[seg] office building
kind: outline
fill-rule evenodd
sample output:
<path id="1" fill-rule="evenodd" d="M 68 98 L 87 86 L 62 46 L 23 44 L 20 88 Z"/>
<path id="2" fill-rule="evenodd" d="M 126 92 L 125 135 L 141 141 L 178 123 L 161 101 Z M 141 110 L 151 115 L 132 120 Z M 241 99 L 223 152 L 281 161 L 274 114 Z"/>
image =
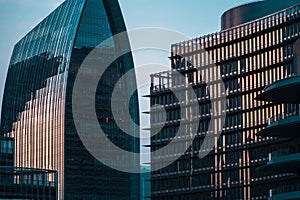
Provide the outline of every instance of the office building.
<path id="1" fill-rule="evenodd" d="M 96 159 L 87 149 L 81 141 L 76 128 L 73 116 L 72 92 L 76 76 L 81 65 L 90 52 L 96 48 L 106 48 L 108 55 L 97 59 L 97 67 L 102 67 L 106 59 L 112 59 L 121 46 L 112 42 L 104 47 L 97 45 L 116 34 L 126 31 L 124 20 L 117 0 L 66 0 L 15 45 L 9 65 L 2 106 L 1 129 L 4 135 L 13 137 L 15 141 L 15 150 L 14 163 L 16 168 L 45 169 L 57 171 L 58 199 L 85 200 L 107 199 L 112 200 L 139 199 L 139 174 L 124 173 L 106 166 Z M 131 152 L 139 152 L 139 139 L 129 136 L 117 127 L 112 115 L 110 98 L 114 87 L 119 78 L 133 67 L 132 53 L 127 53 L 115 59 L 102 76 L 95 95 L 95 108 L 98 121 L 108 138 L 121 148 Z M 139 119 L 137 95 L 135 94 L 131 99 L 130 114 L 137 124 Z M 139 157 L 124 161 L 139 166 Z M 135 79 L 131 79 L 128 87 L 135 86 Z M 124 45 L 129 44 L 127 37 L 122 40 Z M 97 146 L 97 150 L 104 151 L 101 146 Z M 137 130 L 129 130 L 138 134 Z M 85 74 L 93 73 L 92 70 Z M 86 95 L 84 90 L 81 95 Z M 120 97 L 121 100 L 126 98 Z"/>
<path id="2" fill-rule="evenodd" d="M 290 77 L 275 82 L 264 89 L 263 93 L 259 95 L 256 99 L 262 101 L 267 101 L 277 103 L 282 103 L 296 105 L 294 112 L 284 113 L 280 113 L 269 118 L 266 128 L 257 133 L 258 136 L 263 137 L 269 137 L 282 138 L 291 140 L 290 144 L 283 146 L 279 146 L 273 149 L 269 154 L 269 158 L 267 164 L 257 168 L 260 172 L 271 176 L 284 173 L 290 173 L 294 177 L 284 184 L 279 184 L 269 190 L 269 200 L 284 199 L 300 199 L 300 168 L 299 170 L 300 162 L 300 137 L 298 131 L 300 127 L 299 107 L 300 99 L 299 91 L 300 87 L 300 78 L 299 74 L 300 70 L 300 51 L 299 40 L 293 45 L 295 74 Z"/>
<path id="3" fill-rule="evenodd" d="M 264 88 L 276 81 L 296 75 L 294 44 L 300 35 L 300 1 L 282 1 L 266 0 L 243 5 L 232 9 L 224 13 L 222 17 L 222 31 L 171 45 L 171 60 L 172 70 L 151 75 L 152 86 L 150 90 L 151 108 L 151 132 L 153 136 L 151 140 L 151 151 L 162 149 L 173 141 L 178 143 L 178 148 L 184 147 L 183 151 L 187 149 L 182 156 L 171 164 L 151 174 L 151 199 L 268 199 L 270 190 L 281 185 L 290 185 L 295 179 L 295 174 L 288 172 L 280 172 L 269 175 L 256 170 L 269 162 L 269 154 L 277 149 L 283 149 L 296 143 L 287 138 L 259 137 L 255 134 L 264 129 L 269 118 L 284 113 L 288 115 L 299 109 L 296 104 L 282 104 L 282 102 L 265 102 L 253 100 L 261 94 Z M 163 155 L 153 154 L 151 158 L 152 168 L 156 168 L 178 156 L 178 149 L 171 151 L 164 151 Z M 226 105 L 224 109 L 217 103 L 226 95 Z M 210 121 L 215 121 L 214 127 L 210 129 Z M 207 139 L 214 144 L 213 148 L 207 143 Z M 199 153 L 208 155 L 200 159 Z M 184 77 L 184 82 L 179 78 L 178 74 Z M 223 116 L 226 112 L 226 118 L 223 125 Z M 164 119 L 164 109 L 166 113 L 166 123 Z M 175 135 L 179 129 L 184 130 Z M 192 92 L 196 95 L 194 99 Z"/>

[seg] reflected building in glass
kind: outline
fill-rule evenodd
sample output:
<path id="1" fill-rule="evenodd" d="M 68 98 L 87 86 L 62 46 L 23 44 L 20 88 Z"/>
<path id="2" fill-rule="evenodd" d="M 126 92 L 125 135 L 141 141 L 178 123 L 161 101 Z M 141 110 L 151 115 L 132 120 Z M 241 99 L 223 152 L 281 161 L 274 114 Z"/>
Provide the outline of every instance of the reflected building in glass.
<path id="1" fill-rule="evenodd" d="M 282 149 L 288 146 L 296 146 L 297 141 L 286 138 L 277 138 L 272 135 L 263 138 L 255 134 L 263 130 L 271 117 L 281 115 L 292 115 L 300 108 L 296 104 L 283 104 L 277 101 L 271 102 L 256 101 L 255 98 L 262 93 L 263 89 L 274 82 L 295 75 L 299 72 L 295 63 L 296 59 L 295 42 L 300 36 L 300 0 L 278 1 L 267 0 L 248 4 L 234 8 L 224 13 L 222 17 L 222 31 L 175 44 L 171 48 L 172 53 L 171 58 L 172 70 L 151 75 L 152 84 L 150 89 L 151 109 L 151 129 L 152 135 L 158 131 L 160 132 L 151 138 L 151 152 L 160 149 L 175 139 L 184 143 L 188 150 L 179 159 L 168 166 L 151 174 L 151 199 L 269 199 L 269 189 L 295 182 L 295 173 L 288 171 L 277 171 L 271 174 L 266 174 L 257 169 L 269 163 L 269 153 Z M 164 152 L 163 156 L 151 156 L 152 169 L 160 166 L 165 159 L 171 159 L 178 156 L 171 152 Z M 216 105 L 216 101 L 226 95 L 226 108 L 219 110 L 214 109 L 221 106 Z M 197 131 L 191 132 L 195 118 L 201 119 Z M 202 146 L 207 137 L 211 137 L 214 147 Z M 216 131 L 209 129 L 210 120 L 215 120 Z M 192 86 L 197 98 L 193 99 L 187 86 Z M 180 126 L 184 126 L 186 131 L 174 137 Z M 209 154 L 205 158 L 199 159 L 200 150 Z M 178 72 L 185 78 L 183 83 L 174 71 Z M 226 113 L 226 120 L 222 127 L 222 113 Z M 180 113 L 181 106 L 185 108 L 186 113 Z M 187 100 L 179 102 L 178 95 Z M 225 83 L 223 89 L 219 84 L 221 80 Z M 194 138 L 193 142 L 188 142 L 192 134 Z M 164 116 L 166 110 L 167 121 L 163 122 Z M 199 116 L 193 115 L 198 108 Z M 222 136 L 217 137 L 220 131 Z M 164 127 L 160 131 L 162 123 Z"/>
<path id="2" fill-rule="evenodd" d="M 13 137 L 15 141 L 15 150 L 14 163 L 15 167 L 57 170 L 58 199 L 112 199 L 139 199 L 139 175 L 120 172 L 106 166 L 93 157 L 84 146 L 77 133 L 72 115 L 72 92 L 75 79 L 80 66 L 89 53 L 99 44 L 114 35 L 127 30 L 117 0 L 66 0 L 48 16 L 15 45 L 9 66 L 2 106 L 1 129 L 4 135 Z M 134 67 L 131 53 L 125 54 L 118 58 L 114 57 L 119 49 L 119 44 L 113 43 L 107 46 L 110 53 L 107 58 L 100 58 L 98 63 L 101 68 L 101 60 L 113 58 L 114 62 L 110 65 L 99 82 L 98 88 L 95 95 L 96 107 L 96 112 L 99 124 L 113 143 L 130 152 L 139 152 L 139 139 L 128 135 L 118 128 L 112 116 L 110 99 L 115 85 L 121 76 Z M 135 122 L 139 122 L 137 93 L 131 97 L 130 108 L 130 113 Z M 139 166 L 139 156 L 133 159 L 126 161 Z M 125 87 L 135 86 L 135 79 Z M 138 134 L 139 130 L 129 130 Z M 127 36 L 124 42 L 129 45 Z"/>

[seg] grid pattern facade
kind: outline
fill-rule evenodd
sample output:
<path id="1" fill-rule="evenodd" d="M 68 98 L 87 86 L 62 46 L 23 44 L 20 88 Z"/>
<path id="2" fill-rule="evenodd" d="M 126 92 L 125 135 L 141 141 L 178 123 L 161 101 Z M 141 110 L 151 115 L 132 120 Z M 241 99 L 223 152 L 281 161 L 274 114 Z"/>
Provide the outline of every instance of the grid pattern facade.
<path id="1" fill-rule="evenodd" d="M 0 199 L 34 199 L 53 200 L 57 200 L 57 174 L 55 171 L 51 171 L 43 170 L 22 168 L 6 167 L 0 167 Z"/>
<path id="2" fill-rule="evenodd" d="M 58 199 L 139 199 L 139 176 L 115 171 L 105 166 L 94 158 L 86 149 L 80 140 L 75 127 L 72 112 L 72 88 L 79 67 L 84 59 L 94 47 L 111 36 L 126 30 L 118 2 L 114 0 L 67 0 L 47 17 L 15 45 L 9 67 L 2 106 L 1 129 L 4 134 L 15 138 L 15 152 L 14 163 L 16 167 L 21 167 L 56 170 L 58 174 Z M 115 80 L 128 70 L 133 68 L 131 52 L 118 59 L 110 68 L 110 72 L 102 79 L 97 96 L 106 97 L 97 102 L 97 115 L 108 111 L 103 120 L 98 122 L 109 127 L 105 131 L 110 138 L 121 137 L 121 131 L 116 126 L 110 116 L 110 97 Z M 119 143 L 128 151 L 139 152 L 139 141 L 130 137 L 123 136 Z M 131 99 L 134 104 L 131 108 L 131 114 L 138 124 L 138 104 L 136 95 Z M 115 79 L 108 75 L 113 71 Z M 105 87 L 105 95 L 100 94 Z M 133 162 L 140 163 L 138 158 Z M 116 50 L 112 43 L 111 49 Z"/>
<path id="3" fill-rule="evenodd" d="M 172 140 L 180 125 L 193 126 L 190 121 L 181 117 L 186 115 L 180 112 L 180 106 L 189 106 L 187 116 L 198 117 L 200 121 L 198 131 L 181 133 L 183 137 L 193 134 L 195 138 L 191 144 L 187 143 L 187 150 L 181 158 L 172 164 L 151 174 L 151 199 L 268 199 L 269 189 L 276 187 L 277 183 L 284 184 L 295 178 L 294 174 L 284 173 L 273 175 L 260 174 L 255 168 L 267 164 L 269 153 L 287 145 L 293 142 L 285 139 L 267 138 L 256 137 L 256 133 L 265 127 L 268 118 L 272 116 L 296 111 L 296 105 L 283 104 L 255 101 L 255 97 L 260 94 L 265 87 L 280 79 L 292 76 L 296 73 L 293 45 L 300 35 L 300 4 L 289 8 L 265 17 L 209 35 L 172 45 L 172 70 L 151 75 L 152 86 L 150 91 L 151 101 L 151 130 L 153 134 L 161 128 L 161 124 L 165 124 L 163 129 L 151 139 L 151 151 L 155 151 L 166 145 Z M 222 132 L 220 138 L 215 138 L 215 147 L 211 149 L 207 148 L 209 155 L 202 159 L 199 158 L 199 151 L 206 135 L 218 133 L 208 133 L 209 120 L 216 120 L 218 130 Z M 213 100 L 220 98 L 222 95 L 226 95 L 226 111 L 212 110 L 217 106 L 212 106 Z M 179 102 L 170 89 L 176 90 L 178 94 L 185 96 L 186 100 L 193 103 Z M 198 99 L 190 99 L 187 84 L 193 87 Z M 151 162 L 154 167 L 160 164 L 161 157 L 152 156 Z M 181 82 L 173 73 L 174 69 L 185 77 L 186 82 Z M 222 128 L 221 118 L 220 112 L 226 112 L 225 124 Z M 162 107 L 167 111 L 167 122 L 162 121 L 163 117 Z M 165 152 L 164 157 L 171 158 L 175 156 L 170 152 Z M 193 116 L 193 110 L 199 109 L 200 116 Z M 224 83 L 224 90 L 217 84 L 221 79 Z"/>
<path id="4" fill-rule="evenodd" d="M 261 167 L 257 170 L 270 174 L 276 174 L 277 171 L 295 173 L 295 178 L 284 184 L 278 184 L 276 188 L 272 188 L 269 193 L 269 199 L 300 199 L 300 173 L 299 169 L 300 159 L 300 141 L 298 131 L 300 124 L 299 122 L 300 118 L 299 108 L 300 99 L 298 94 L 300 78 L 299 73 L 299 44 L 300 40 L 298 39 L 294 44 L 294 52 L 295 60 L 294 64 L 297 68 L 297 75 L 277 81 L 265 88 L 263 92 L 257 99 L 261 101 L 292 103 L 298 104 L 295 111 L 296 112 L 280 114 L 269 119 L 266 128 L 256 134 L 263 137 L 269 136 L 272 137 L 289 138 L 293 140 L 290 144 L 270 153 L 269 154 L 269 160 L 267 165 Z M 265 132 L 269 134 L 261 134 Z"/>

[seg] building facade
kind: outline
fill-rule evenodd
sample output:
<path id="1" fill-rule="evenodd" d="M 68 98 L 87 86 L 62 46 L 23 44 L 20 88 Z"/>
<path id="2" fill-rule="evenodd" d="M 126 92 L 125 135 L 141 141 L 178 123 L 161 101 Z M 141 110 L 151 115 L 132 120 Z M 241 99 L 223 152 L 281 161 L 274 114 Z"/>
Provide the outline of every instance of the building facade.
<path id="1" fill-rule="evenodd" d="M 255 99 L 262 101 L 266 101 L 278 103 L 293 104 L 297 106 L 294 112 L 290 113 L 281 113 L 268 119 L 268 123 L 266 128 L 257 133 L 258 136 L 263 137 L 272 137 L 289 139 L 291 140 L 290 144 L 282 147 L 278 147 L 269 153 L 269 159 L 266 165 L 259 167 L 258 170 L 262 173 L 269 175 L 275 175 L 279 173 L 291 173 L 294 177 L 284 184 L 279 184 L 269 191 L 269 200 L 284 199 L 300 199 L 300 168 L 299 170 L 300 162 L 300 137 L 298 131 L 300 127 L 299 109 L 300 97 L 298 92 L 300 88 L 300 81 L 299 70 L 300 64 L 299 59 L 300 51 L 299 47 L 300 41 L 298 39 L 294 45 L 294 64 L 297 69 L 297 73 L 288 78 L 277 81 L 265 88 L 262 94 L 261 94 Z"/>
<path id="2" fill-rule="evenodd" d="M 12 138 L 0 136 L 0 166 L 9 167 L 10 167 L 14 165 L 14 139 Z"/>
<path id="3" fill-rule="evenodd" d="M 58 199 L 87 199 L 91 200 L 102 199 L 139 199 L 139 175 L 120 172 L 104 165 L 94 157 L 85 147 L 81 141 L 76 129 L 73 117 L 72 92 L 77 73 L 83 61 L 94 48 L 107 48 L 109 53 L 108 57 L 98 59 L 97 67 L 103 67 L 104 59 L 113 59 L 114 61 L 105 72 L 99 83 L 95 97 L 97 119 L 108 138 L 112 140 L 114 144 L 130 152 L 139 152 L 139 140 L 126 134 L 118 128 L 112 116 L 110 99 L 113 89 L 119 78 L 134 67 L 131 53 L 127 53 L 118 58 L 114 57 L 121 46 L 113 42 L 104 47 L 97 45 L 116 34 L 126 31 L 124 20 L 117 0 L 66 0 L 47 17 L 15 45 L 8 71 L 2 107 L 1 128 L 4 135 L 9 135 L 15 139 L 15 150 L 14 163 L 16 167 L 56 170 L 58 174 Z M 139 122 L 137 93 L 131 99 L 130 112 L 134 121 Z M 139 166 L 139 157 L 124 161 Z M 125 88 L 136 85 L 134 78 Z M 123 39 L 125 45 L 129 43 L 127 37 Z M 138 135 L 138 130 L 129 129 Z M 105 150 L 97 147 L 100 151 Z"/>
<path id="4" fill-rule="evenodd" d="M 150 166 L 146 165 L 142 165 L 141 168 L 141 172 L 143 172 L 148 171 L 145 173 L 141 173 L 140 184 L 141 184 L 140 187 L 141 192 L 140 193 L 140 200 L 145 200 L 149 198 L 151 194 L 151 185 L 150 180 L 151 176 L 150 172 L 151 170 Z"/>
<path id="5" fill-rule="evenodd" d="M 0 199 L 34 199 L 39 200 L 37 199 L 48 200 L 58 200 L 57 181 L 57 172 L 55 171 L 34 169 L 25 168 L 5 167 L 0 166 Z"/>
<path id="6" fill-rule="evenodd" d="M 14 139 L 9 137 L 5 137 L 1 136 L 0 139 L 0 199 L 36 199 L 53 200 L 57 200 L 57 172 L 48 170 L 37 169 L 21 168 L 14 167 Z"/>
<path id="7" fill-rule="evenodd" d="M 172 53 L 171 58 L 172 70 L 152 75 L 151 79 L 152 85 L 150 90 L 151 108 L 151 129 L 152 135 L 158 131 L 160 132 L 151 138 L 151 151 L 156 151 L 167 145 L 173 140 L 177 140 L 179 147 L 181 142 L 187 149 L 181 157 L 170 165 L 151 174 L 151 199 L 269 199 L 269 190 L 278 186 L 288 184 L 295 179 L 295 174 L 288 172 L 280 172 L 270 175 L 259 172 L 258 168 L 267 164 L 269 160 L 269 153 L 278 149 L 294 144 L 292 140 L 284 138 L 264 137 L 255 134 L 265 128 L 269 117 L 286 113 L 294 113 L 299 107 L 294 104 L 282 104 L 282 102 L 262 102 L 254 100 L 268 84 L 292 76 L 296 73 L 294 45 L 300 34 L 300 1 L 260 1 L 235 8 L 225 12 L 222 18 L 222 31 L 172 45 L 171 49 Z M 163 156 L 154 154 L 150 159 L 154 169 L 167 159 L 171 159 L 176 156 L 174 152 L 166 151 Z M 225 95 L 226 97 L 226 108 L 222 110 L 216 110 L 221 107 L 215 104 Z M 211 137 L 214 147 L 203 146 L 207 137 Z M 192 87 L 197 97 L 193 99 L 188 87 Z M 182 132 L 175 136 L 181 126 L 185 127 L 186 132 Z M 199 159 L 199 153 L 209 153 L 206 157 Z M 214 129 L 210 129 L 210 120 L 215 122 Z M 223 125 L 222 113 L 226 113 L 226 118 Z M 187 100 L 179 101 L 177 96 L 182 96 Z M 185 108 L 186 113 L 180 112 L 181 106 Z M 164 109 L 167 121 L 163 121 Z M 179 72 L 185 81 L 180 81 Z M 199 129 L 193 130 L 196 122 Z M 195 110 L 199 110 L 199 115 L 195 116 Z M 194 118 L 200 119 L 198 123 Z M 160 131 L 162 123 L 164 127 Z M 189 141 L 192 135 L 193 141 Z"/>

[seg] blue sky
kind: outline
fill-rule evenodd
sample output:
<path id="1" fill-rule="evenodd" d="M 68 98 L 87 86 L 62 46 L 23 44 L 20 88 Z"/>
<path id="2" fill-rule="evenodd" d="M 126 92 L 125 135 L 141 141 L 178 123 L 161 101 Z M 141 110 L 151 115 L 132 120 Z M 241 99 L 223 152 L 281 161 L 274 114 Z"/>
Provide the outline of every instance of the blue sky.
<path id="1" fill-rule="evenodd" d="M 171 29 L 182 33 L 191 38 L 219 31 L 220 29 L 220 18 L 223 12 L 231 8 L 246 3 L 254 1 L 252 0 L 184 0 L 119 0 L 128 30 L 146 27 L 157 27 Z M 9 60 L 15 43 L 19 40 L 62 2 L 63 0 L 0 0 L 0 29 L 1 33 L 0 48 L 0 102 L 2 102 L 2 96 Z"/>

